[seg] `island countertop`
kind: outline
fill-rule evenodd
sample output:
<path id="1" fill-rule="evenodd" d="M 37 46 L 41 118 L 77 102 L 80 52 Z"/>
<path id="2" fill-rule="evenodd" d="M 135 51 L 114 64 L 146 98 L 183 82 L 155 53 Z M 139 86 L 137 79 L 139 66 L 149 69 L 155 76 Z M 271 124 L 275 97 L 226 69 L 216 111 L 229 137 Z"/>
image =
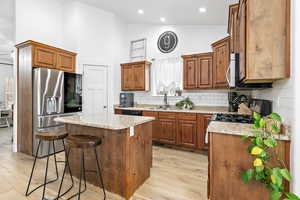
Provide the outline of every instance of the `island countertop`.
<path id="1" fill-rule="evenodd" d="M 252 124 L 236 123 L 223 122 L 215 121 L 211 121 L 209 125 L 207 131 L 210 133 L 214 133 L 232 135 L 236 135 L 240 136 L 245 135 L 249 135 L 249 136 L 253 135 L 253 129 L 251 128 Z M 290 139 L 290 132 L 288 128 L 287 127 L 286 134 L 284 135 L 274 135 L 275 139 L 287 141 L 291 140 Z"/>
<path id="2" fill-rule="evenodd" d="M 132 127 L 155 120 L 155 118 L 154 117 L 132 116 L 123 115 L 109 114 L 100 114 L 96 116 L 94 115 L 87 115 L 81 114 L 79 115 L 70 116 L 64 117 L 59 117 L 55 119 L 55 121 L 67 124 L 72 124 L 86 126 L 98 128 L 100 128 L 112 130 L 119 130 L 126 129 Z"/>

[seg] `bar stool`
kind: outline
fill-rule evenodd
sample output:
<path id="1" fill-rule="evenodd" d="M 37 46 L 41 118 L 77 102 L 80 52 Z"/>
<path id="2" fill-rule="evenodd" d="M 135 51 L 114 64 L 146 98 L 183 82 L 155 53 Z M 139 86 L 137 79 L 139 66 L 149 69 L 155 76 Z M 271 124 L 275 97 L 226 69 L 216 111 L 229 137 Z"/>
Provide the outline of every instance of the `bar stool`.
<path id="1" fill-rule="evenodd" d="M 37 148 L 31 173 L 27 187 L 26 194 L 26 196 L 28 196 L 38 189 L 42 187 L 43 187 L 43 189 L 42 200 L 46 199 L 45 198 L 45 195 L 46 185 L 54 182 L 58 180 L 59 176 L 58 175 L 58 170 L 57 163 L 64 163 L 68 163 L 68 155 L 65 150 L 65 147 L 64 140 L 68 135 L 69 134 L 65 131 L 55 131 L 43 132 L 36 134 L 36 137 L 39 141 Z M 44 179 L 44 183 L 43 183 L 35 188 L 29 192 L 29 190 L 31 183 L 36 163 L 36 162 L 38 158 L 38 154 L 41 144 L 42 141 L 48 142 L 48 154 L 46 155 L 47 159 L 45 173 Z M 53 155 L 54 157 L 56 174 L 56 178 L 47 182 L 48 169 L 49 163 L 49 157 Z M 59 140 L 63 141 L 62 142 L 65 153 L 65 161 L 57 161 L 56 154 L 59 152 L 56 152 L 55 147 L 55 142 Z M 74 184 L 72 174 L 70 168 L 68 168 L 71 177 L 72 183 L 72 184 L 68 190 L 61 195 L 59 196 L 61 197 L 72 189 Z M 53 153 L 51 154 L 50 155 L 51 144 L 53 148 Z M 65 165 L 65 167 L 70 165 L 66 164 Z M 66 170 L 65 168 L 64 171 Z"/>
<path id="2" fill-rule="evenodd" d="M 103 178 L 99 161 L 96 148 L 97 148 L 97 146 L 101 145 L 102 141 L 101 139 L 95 136 L 83 135 L 71 135 L 66 138 L 66 145 L 68 150 L 68 154 L 70 152 L 71 148 L 75 148 L 80 149 L 80 172 L 79 189 L 78 193 L 75 194 L 68 198 L 68 200 L 78 196 L 78 200 L 80 200 L 80 195 L 84 192 L 85 192 L 87 187 L 86 184 L 86 172 L 91 173 L 96 173 L 98 177 L 98 181 L 100 180 L 99 184 L 101 184 L 104 196 L 104 200 L 106 199 L 106 194 L 104 185 Z M 85 167 L 85 160 L 84 149 L 93 149 L 94 154 L 96 161 L 96 170 L 86 170 Z M 62 180 L 58 194 L 58 198 L 59 200 L 60 192 L 63 182 L 63 178 Z M 84 181 L 84 188 L 82 191 L 81 189 L 82 177 Z M 70 163 L 66 163 L 67 166 Z M 64 172 L 63 176 L 64 178 L 65 170 Z"/>

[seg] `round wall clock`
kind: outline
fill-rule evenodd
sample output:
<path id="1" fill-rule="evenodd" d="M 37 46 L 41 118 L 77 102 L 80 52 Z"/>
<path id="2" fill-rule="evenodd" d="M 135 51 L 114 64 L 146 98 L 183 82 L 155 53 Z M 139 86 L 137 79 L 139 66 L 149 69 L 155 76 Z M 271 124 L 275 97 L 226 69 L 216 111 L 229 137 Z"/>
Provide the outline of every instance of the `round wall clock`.
<path id="1" fill-rule="evenodd" d="M 173 51 L 176 47 L 178 43 L 178 38 L 176 34 L 174 32 L 170 31 L 167 31 L 160 35 L 160 36 L 158 40 L 158 44 L 157 44 L 160 51 L 164 53 L 169 53 Z"/>

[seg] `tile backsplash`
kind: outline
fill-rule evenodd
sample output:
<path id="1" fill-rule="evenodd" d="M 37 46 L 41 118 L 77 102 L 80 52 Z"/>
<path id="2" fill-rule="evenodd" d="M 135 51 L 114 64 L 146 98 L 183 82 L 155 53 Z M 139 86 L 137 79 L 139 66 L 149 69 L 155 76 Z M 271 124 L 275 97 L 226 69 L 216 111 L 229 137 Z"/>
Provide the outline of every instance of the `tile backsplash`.
<path id="1" fill-rule="evenodd" d="M 228 106 L 228 95 L 227 91 L 208 91 L 204 92 L 202 91 L 196 92 L 183 92 L 182 96 L 168 96 L 168 102 L 170 105 L 174 105 L 179 101 L 185 98 L 185 97 L 189 97 L 194 104 L 198 106 Z M 149 92 L 150 93 L 144 92 L 135 92 L 135 94 L 134 101 L 138 104 L 149 104 L 162 105 L 164 97 L 162 96 L 154 96 Z"/>

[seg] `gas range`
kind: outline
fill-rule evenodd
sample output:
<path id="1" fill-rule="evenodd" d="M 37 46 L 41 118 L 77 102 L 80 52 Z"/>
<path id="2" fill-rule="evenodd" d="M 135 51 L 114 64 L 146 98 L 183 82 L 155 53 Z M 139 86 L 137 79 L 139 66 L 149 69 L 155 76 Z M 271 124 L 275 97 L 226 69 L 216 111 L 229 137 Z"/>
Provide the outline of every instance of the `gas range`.
<path id="1" fill-rule="evenodd" d="M 250 115 L 231 114 L 216 114 L 212 117 L 212 121 L 228 122 L 235 123 L 242 123 L 253 124 L 254 122 L 254 120 L 252 116 Z"/>

